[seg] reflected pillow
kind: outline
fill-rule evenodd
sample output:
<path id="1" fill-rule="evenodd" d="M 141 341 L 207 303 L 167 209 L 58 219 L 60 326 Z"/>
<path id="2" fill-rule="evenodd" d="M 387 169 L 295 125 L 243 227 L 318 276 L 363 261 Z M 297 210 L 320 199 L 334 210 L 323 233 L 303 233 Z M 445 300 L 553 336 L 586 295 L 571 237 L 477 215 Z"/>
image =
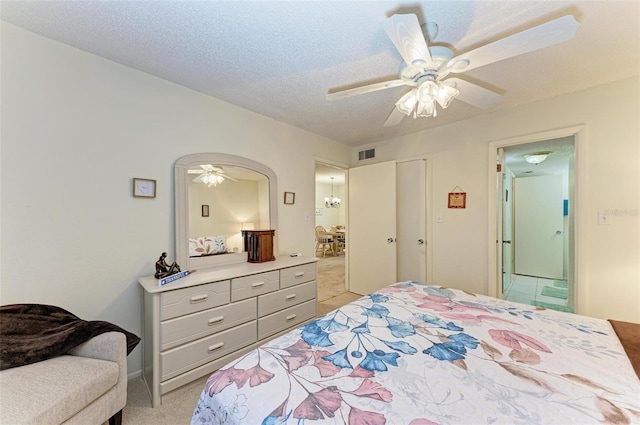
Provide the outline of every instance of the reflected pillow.
<path id="1" fill-rule="evenodd" d="M 210 255 L 226 253 L 226 246 L 224 236 L 215 235 L 217 236 L 208 236 L 193 238 L 189 238 L 189 257 Z"/>

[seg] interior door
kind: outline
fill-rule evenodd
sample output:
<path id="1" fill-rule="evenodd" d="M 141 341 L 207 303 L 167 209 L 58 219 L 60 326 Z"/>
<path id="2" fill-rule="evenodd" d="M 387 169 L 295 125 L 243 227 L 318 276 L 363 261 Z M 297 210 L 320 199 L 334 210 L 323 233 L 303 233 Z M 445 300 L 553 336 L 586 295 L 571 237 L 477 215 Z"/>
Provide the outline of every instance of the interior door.
<path id="1" fill-rule="evenodd" d="M 502 190 L 502 266 L 503 292 L 510 283 L 513 272 L 513 256 L 512 219 L 513 191 L 512 189 L 513 175 L 509 167 L 504 164 L 502 170 L 503 189 Z"/>
<path id="2" fill-rule="evenodd" d="M 515 270 L 516 274 L 556 279 L 563 279 L 563 257 L 564 239 L 562 181 L 562 175 L 544 175 L 543 176 L 516 178 L 514 186 L 515 254 Z"/>
<path id="3" fill-rule="evenodd" d="M 397 231 L 397 251 L 396 255 L 397 265 L 397 281 L 412 281 L 426 282 L 426 219 L 425 215 L 426 197 L 426 161 L 422 159 L 397 162 L 396 178 L 397 216 L 398 220 L 396 225 Z"/>
<path id="4" fill-rule="evenodd" d="M 349 213 L 347 229 L 348 230 L 349 282 L 350 291 L 362 295 L 368 294 L 397 281 L 396 266 L 396 161 L 385 162 L 349 169 L 349 192 L 348 197 Z"/>
<path id="5" fill-rule="evenodd" d="M 503 191 L 504 181 L 503 175 L 504 159 L 504 149 L 499 147 L 497 154 L 496 183 L 496 247 L 495 245 L 497 262 L 496 281 L 501 283 L 498 286 L 498 297 L 502 298 L 505 290 L 505 284 L 503 272 L 503 265 L 504 261 L 503 256 L 502 242 L 503 238 L 503 208 L 502 206 L 504 189 Z"/>

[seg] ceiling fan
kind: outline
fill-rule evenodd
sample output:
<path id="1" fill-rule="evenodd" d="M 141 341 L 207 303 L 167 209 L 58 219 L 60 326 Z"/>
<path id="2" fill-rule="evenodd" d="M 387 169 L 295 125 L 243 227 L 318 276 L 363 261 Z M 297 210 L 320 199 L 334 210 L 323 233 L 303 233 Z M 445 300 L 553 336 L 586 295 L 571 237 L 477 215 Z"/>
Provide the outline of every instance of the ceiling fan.
<path id="1" fill-rule="evenodd" d="M 436 105 L 446 109 L 455 98 L 478 108 L 487 109 L 501 102 L 502 96 L 494 92 L 459 78 L 447 78 L 451 74 L 460 73 L 516 56 L 564 42 L 573 38 L 579 25 L 572 15 L 567 15 L 472 50 L 454 57 L 452 50 L 446 47 L 428 44 L 437 36 L 437 25 L 430 22 L 421 27 L 415 14 L 395 14 L 384 21 L 383 28 L 402 57 L 398 79 L 363 86 L 330 93 L 325 97 L 328 101 L 400 86 L 409 86 L 413 88 L 399 99 L 384 126 L 398 125 L 405 116 L 428 117 L 437 115 Z"/>
<path id="2" fill-rule="evenodd" d="M 237 180 L 225 174 L 222 166 L 216 166 L 209 164 L 200 165 L 201 169 L 187 169 L 188 174 L 200 174 L 192 180 L 194 182 L 207 184 L 208 187 L 215 186 L 224 182 L 224 180 L 228 179 L 232 181 L 237 181 Z"/>

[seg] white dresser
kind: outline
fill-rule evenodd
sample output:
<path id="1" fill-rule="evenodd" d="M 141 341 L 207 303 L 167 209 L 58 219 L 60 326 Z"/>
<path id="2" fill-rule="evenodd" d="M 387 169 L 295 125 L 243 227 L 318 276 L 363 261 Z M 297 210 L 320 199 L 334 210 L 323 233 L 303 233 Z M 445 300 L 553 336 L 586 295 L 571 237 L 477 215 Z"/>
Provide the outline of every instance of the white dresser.
<path id="1" fill-rule="evenodd" d="M 200 377 L 210 374 L 230 361 L 272 338 L 316 317 L 317 306 L 316 273 L 316 258 L 294 257 L 279 257 L 274 261 L 259 263 L 239 263 L 201 270 L 163 286 L 153 276 L 140 278 L 139 283 L 144 288 L 143 377 L 151 394 L 153 407 L 159 406 L 163 395 Z"/>

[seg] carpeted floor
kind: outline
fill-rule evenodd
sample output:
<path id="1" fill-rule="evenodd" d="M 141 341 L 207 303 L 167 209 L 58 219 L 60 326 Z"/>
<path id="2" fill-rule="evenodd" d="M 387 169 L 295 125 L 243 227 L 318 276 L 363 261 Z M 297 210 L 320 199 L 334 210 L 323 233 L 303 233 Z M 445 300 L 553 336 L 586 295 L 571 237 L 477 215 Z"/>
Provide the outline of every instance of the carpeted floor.
<path id="1" fill-rule="evenodd" d="M 345 291 L 345 257 L 342 255 L 337 256 L 318 257 L 317 268 L 318 313 L 318 317 L 361 297 L 359 295 Z"/>
<path id="2" fill-rule="evenodd" d="M 174 425 L 189 424 L 196 403 L 208 377 L 203 377 L 170 393 L 164 397 L 162 406 L 155 408 L 151 408 L 151 401 L 142 378 L 132 379 L 128 384 L 128 397 L 127 404 L 123 412 L 123 424 L 130 425 Z M 345 256 L 336 257 L 331 256 L 317 259 L 318 317 L 361 297 L 356 294 L 345 291 Z"/>

